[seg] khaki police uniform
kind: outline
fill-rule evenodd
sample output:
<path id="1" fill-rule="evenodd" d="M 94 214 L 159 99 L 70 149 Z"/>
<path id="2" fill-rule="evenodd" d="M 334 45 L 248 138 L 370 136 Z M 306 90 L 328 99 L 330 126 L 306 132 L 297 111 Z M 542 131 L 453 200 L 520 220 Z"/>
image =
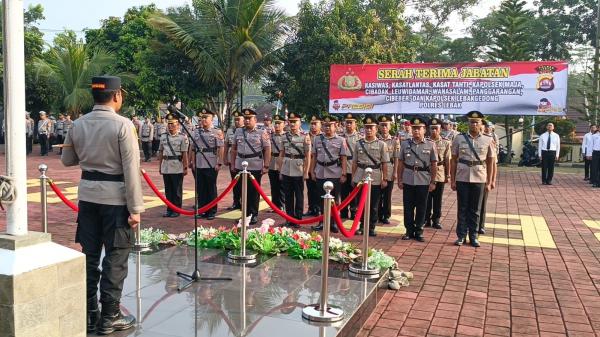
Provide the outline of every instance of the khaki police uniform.
<path id="1" fill-rule="evenodd" d="M 352 183 L 353 182 L 352 169 L 355 153 L 356 143 L 363 137 L 356 131 L 351 134 L 344 132 L 342 137 L 344 138 L 349 152 L 347 158 L 347 164 L 345 170 L 346 177 L 346 181 L 341 185 L 341 198 L 346 199 L 348 195 L 352 192 L 353 188 Z M 356 198 L 345 208 L 340 210 L 341 218 L 349 218 L 353 219 L 355 217 L 356 211 L 357 202 L 358 198 Z M 351 120 L 355 118 L 350 115 Z M 347 115 L 345 119 L 349 119 Z M 347 212 L 350 211 L 350 214 Z"/>
<path id="2" fill-rule="evenodd" d="M 28 114 L 26 117 L 25 123 L 26 129 L 26 154 L 28 155 L 32 152 L 33 142 L 34 128 L 34 124 L 33 119 L 31 119 Z"/>
<path id="3" fill-rule="evenodd" d="M 429 139 L 434 143 L 436 147 L 438 157 L 437 160 L 437 171 L 435 179 L 435 188 L 428 196 L 425 226 L 431 226 L 438 229 L 441 228 L 440 220 L 441 216 L 442 203 L 442 199 L 447 175 L 449 175 L 449 163 L 451 152 L 451 142 L 443 138 L 441 136 L 436 140 Z"/>
<path id="4" fill-rule="evenodd" d="M 279 155 L 283 148 L 283 144 L 282 141 L 284 136 L 284 132 L 280 133 L 273 132 L 271 135 L 271 158 L 269 166 L 269 170 L 268 174 L 271 187 L 271 191 L 272 199 L 273 203 L 280 209 L 284 209 L 285 202 L 285 198 L 282 189 L 280 175 L 280 168 L 278 164 L 279 160 Z"/>
<path id="5" fill-rule="evenodd" d="M 285 204 L 287 214 L 297 219 L 301 219 L 303 215 L 304 197 L 304 175 L 308 170 L 308 166 L 310 162 L 311 145 L 310 136 L 301 132 L 293 133 L 290 131 L 283 136 L 282 143 L 282 153 L 280 153 L 280 160 L 282 163 L 281 169 L 282 187 L 285 197 Z M 289 116 L 295 116 L 291 112 Z"/>
<path id="6" fill-rule="evenodd" d="M 310 216 L 314 216 L 318 215 L 321 207 L 319 204 L 322 203 L 320 192 L 321 188 L 318 187 L 316 180 L 314 180 L 309 175 L 309 179 L 306 180 L 306 184 L 308 201 L 308 212 L 304 215 Z M 314 144 L 315 138 L 323 134 L 320 130 L 319 133 L 308 132 L 311 144 Z M 311 123 L 316 121 L 320 121 L 320 118 L 316 116 L 312 116 Z M 311 150 L 312 152 L 312 145 Z"/>
<path id="7" fill-rule="evenodd" d="M 189 141 L 186 135 L 179 132 L 173 133 L 168 132 L 161 134 L 159 141 L 159 161 L 160 171 L 162 175 L 165 188 L 165 194 L 168 200 L 179 208 L 182 206 L 182 194 L 183 188 L 184 170 L 187 171 L 187 152 L 189 148 Z M 168 208 L 163 216 L 170 217 L 175 217 L 180 215 Z M 174 123 L 178 123 L 176 119 L 172 118 Z"/>
<path id="8" fill-rule="evenodd" d="M 222 161 L 222 156 L 224 145 L 224 139 L 223 132 L 219 129 L 212 127 L 207 129 L 200 127 L 195 130 L 193 134 L 194 139 L 199 148 L 197 153 L 194 154 L 195 158 L 196 184 L 198 195 L 198 207 L 200 208 L 214 200 L 217 196 L 217 182 L 218 174 Z M 216 205 L 204 214 L 205 217 L 213 218 L 218 210 Z"/>
<path id="9" fill-rule="evenodd" d="M 140 139 L 142 143 L 142 148 L 144 155 L 144 161 L 149 163 L 151 156 L 151 152 L 152 142 L 154 135 L 154 127 L 152 123 L 148 121 L 144 121 L 140 128 Z"/>
<path id="10" fill-rule="evenodd" d="M 477 227 L 479 222 L 480 212 L 480 207 L 486 183 L 491 177 L 487 177 L 486 158 L 495 158 L 495 145 L 492 138 L 481 133 L 474 137 L 469 133 L 456 135 L 452 144 L 452 161 L 456 163 L 456 172 L 451 174 L 456 183 L 458 206 L 457 238 L 456 244 L 462 244 L 468 233 L 472 245 L 478 245 L 477 238 Z M 482 116 L 482 114 L 470 113 L 467 115 Z M 473 146 L 474 151 L 470 148 L 469 143 Z"/>
<path id="11" fill-rule="evenodd" d="M 63 118 L 59 118 L 55 123 L 55 128 L 54 132 L 55 134 L 55 140 L 56 144 L 63 144 L 64 140 L 64 135 L 63 137 L 65 125 L 65 121 L 64 116 Z M 58 152 L 61 153 L 62 149 Z"/>
<path id="12" fill-rule="evenodd" d="M 225 136 L 225 146 L 226 144 L 225 157 L 224 161 L 230 168 L 230 175 L 232 179 L 236 176 L 236 171 L 233 167 L 235 163 L 230 163 L 231 154 L 231 150 L 233 146 L 235 139 L 235 132 L 237 128 L 234 126 L 232 126 L 227 129 Z M 230 210 L 239 209 L 241 208 L 241 184 L 236 184 L 233 189 L 233 205 L 226 209 Z M 237 113 L 241 115 L 239 112 L 234 112 L 234 116 L 235 118 Z"/>
<path id="13" fill-rule="evenodd" d="M 49 143 L 51 131 L 51 121 L 47 118 L 38 120 L 38 139 L 40 146 L 40 156 L 48 156 Z"/>
<path id="14" fill-rule="evenodd" d="M 387 176 L 383 178 L 388 182 L 386 187 L 382 189 L 382 194 L 380 203 L 379 208 L 379 217 L 378 221 L 385 223 L 389 223 L 389 219 L 391 216 L 392 195 L 394 176 L 395 175 L 394 168 L 394 163 L 396 158 L 396 154 L 399 148 L 399 143 L 398 139 L 388 134 L 386 137 L 380 137 L 380 141 L 381 140 L 386 143 L 388 154 L 390 160 L 384 164 L 387 168 Z"/>
<path id="15" fill-rule="evenodd" d="M 161 141 L 160 141 L 163 134 L 167 132 L 167 127 L 166 123 L 161 120 L 154 122 L 154 134 L 152 144 L 152 156 L 156 156 L 157 152 L 158 153 Z"/>
<path id="16" fill-rule="evenodd" d="M 124 281 L 127 275 L 129 253 L 134 242 L 134 233 L 128 222 L 129 215 L 143 213 L 144 207 L 140 171 L 139 147 L 133 123 L 126 118 L 119 115 L 109 106 L 95 105 L 92 111 L 77 119 L 67 134 L 61 160 L 65 166 L 79 165 L 83 172 L 78 188 L 79 210 L 77 220 L 76 242 L 80 243 L 86 257 L 88 316 L 97 308 L 96 296 L 101 274 L 100 297 L 102 304 L 102 315 L 101 328 L 110 328 L 117 316 Z M 92 90 L 103 90 L 107 85 L 109 90 L 118 90 L 120 86 L 120 78 L 110 76 L 101 76 L 92 78 Z M 126 320 L 130 323 L 136 320 L 131 316 L 121 317 L 121 321 Z M 102 271 L 98 268 L 103 250 Z M 94 89 L 96 83 L 101 83 L 100 89 Z"/>

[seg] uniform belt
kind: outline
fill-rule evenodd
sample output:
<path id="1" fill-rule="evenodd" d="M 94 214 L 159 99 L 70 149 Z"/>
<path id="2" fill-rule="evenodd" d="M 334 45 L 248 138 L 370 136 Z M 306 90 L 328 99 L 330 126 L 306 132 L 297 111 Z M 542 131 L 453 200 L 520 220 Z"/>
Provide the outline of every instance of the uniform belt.
<path id="1" fill-rule="evenodd" d="M 427 167 L 411 166 L 405 165 L 404 167 L 407 169 L 415 171 L 429 171 L 429 168 Z"/>
<path id="2" fill-rule="evenodd" d="M 100 172 L 94 171 L 82 171 L 81 179 L 93 181 L 107 181 L 120 182 L 124 182 L 124 176 L 123 174 L 117 175 L 108 174 Z"/>
<path id="3" fill-rule="evenodd" d="M 212 147 L 210 148 L 206 148 L 200 149 L 200 152 L 207 153 L 216 153 L 217 149 L 216 147 Z"/>
<path id="4" fill-rule="evenodd" d="M 443 166 L 444 164 L 444 162 L 442 161 L 438 161 L 437 164 L 437 166 Z"/>
<path id="5" fill-rule="evenodd" d="M 353 156 L 347 156 L 347 160 L 352 160 L 353 158 Z"/>
<path id="6" fill-rule="evenodd" d="M 358 163 L 357 166 L 358 167 L 362 169 L 370 168 L 375 170 L 376 169 L 380 169 L 381 165 L 382 164 L 374 165 L 370 165 Z"/>
<path id="7" fill-rule="evenodd" d="M 279 156 L 279 152 L 271 152 L 271 156 L 274 157 L 278 157 Z"/>
<path id="8" fill-rule="evenodd" d="M 182 158 L 182 156 L 166 156 L 164 157 L 163 158 L 163 159 L 168 160 L 181 160 Z"/>
<path id="9" fill-rule="evenodd" d="M 286 152 L 285 156 L 286 158 L 297 159 L 304 159 L 305 157 L 305 155 L 297 155 L 287 154 Z"/>
<path id="10" fill-rule="evenodd" d="M 317 160 L 318 165 L 325 167 L 336 165 L 339 166 L 341 165 L 341 163 L 339 159 L 337 160 L 328 162 L 318 161 Z"/>
<path id="11" fill-rule="evenodd" d="M 458 162 L 466 165 L 470 167 L 480 165 L 484 165 L 485 162 L 481 161 L 471 161 L 463 159 L 459 159 Z"/>
<path id="12" fill-rule="evenodd" d="M 253 158 L 257 157 L 262 158 L 262 153 L 260 152 L 258 152 L 254 154 L 249 154 L 247 155 L 238 153 L 237 155 L 239 158 L 246 159 Z"/>

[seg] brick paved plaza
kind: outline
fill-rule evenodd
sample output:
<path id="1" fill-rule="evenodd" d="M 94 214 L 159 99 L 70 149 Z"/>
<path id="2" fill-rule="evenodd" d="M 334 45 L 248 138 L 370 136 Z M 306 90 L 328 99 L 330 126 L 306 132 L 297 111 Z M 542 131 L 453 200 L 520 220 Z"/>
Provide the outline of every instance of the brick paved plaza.
<path id="1" fill-rule="evenodd" d="M 395 205 L 391 225 L 378 228 L 379 234 L 371 243 L 397 258 L 400 268 L 415 273 L 412 285 L 397 292 L 388 291 L 360 333 L 360 337 L 418 336 L 600 336 L 600 190 L 590 188 L 577 170 L 559 169 L 552 186 L 542 186 L 537 169 L 500 168 L 498 188 L 490 194 L 488 202 L 487 234 L 481 237 L 482 247 L 477 249 L 468 246 L 454 247 L 456 218 L 456 195 L 447 187 L 442 222 L 444 230 L 425 229 L 425 243 L 399 240 L 403 231 L 402 222 L 401 192 L 396 188 L 394 192 Z M 80 173 L 79 168 L 64 168 L 55 152 L 43 158 L 38 155 L 28 157 L 29 230 L 41 231 L 38 176 L 37 166 L 44 161 L 49 167 L 48 174 L 74 201 Z M 76 215 L 51 192 L 49 198 L 49 228 L 55 242 L 77 249 L 74 239 Z M 165 207 L 143 182 L 148 210 L 142 216 L 143 227 L 161 228 L 170 233 L 180 233 L 192 230 L 193 220 L 187 216 L 166 220 L 161 217 Z M 224 209 L 231 204 L 231 198 L 227 197 L 214 221 L 199 223 L 213 226 L 230 225 L 238 219 L 239 211 L 229 212 Z M 191 209 L 193 197 L 193 179 L 190 174 L 185 180 L 185 208 Z M 150 174 L 157 185 L 163 187 L 155 161 L 141 164 Z M 279 223 L 284 222 L 273 213 L 266 213 L 267 207 L 261 202 L 261 219 L 272 217 Z M 219 176 L 220 191 L 230 181 L 228 172 L 222 171 Z M 0 217 L 0 231 L 5 230 L 5 217 Z M 266 176 L 262 182 L 263 187 L 269 189 Z M 5 157 L 1 154 L 0 161 L 4 164 Z"/>

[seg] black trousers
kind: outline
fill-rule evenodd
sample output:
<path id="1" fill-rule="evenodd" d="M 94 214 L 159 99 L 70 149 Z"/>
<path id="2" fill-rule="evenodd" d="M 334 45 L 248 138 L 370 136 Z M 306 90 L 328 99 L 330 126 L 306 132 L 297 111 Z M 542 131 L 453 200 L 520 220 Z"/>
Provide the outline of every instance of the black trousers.
<path id="1" fill-rule="evenodd" d="M 240 179 L 233 189 L 233 205 L 239 208 L 241 204 L 241 177 Z M 230 171 L 231 180 L 232 179 L 236 176 L 239 171 L 233 170 L 235 171 Z"/>
<path id="2" fill-rule="evenodd" d="M 465 238 L 468 234 L 472 236 L 476 234 L 480 216 L 480 207 L 485 187 L 485 183 L 478 183 L 456 182 L 457 190 L 457 202 L 458 208 L 456 234 L 460 238 Z"/>
<path id="3" fill-rule="evenodd" d="M 28 154 L 32 153 L 33 143 L 33 137 L 31 136 L 26 136 L 26 154 Z"/>
<path id="4" fill-rule="evenodd" d="M 142 143 L 142 149 L 144 154 L 144 158 L 146 161 L 150 159 L 151 155 L 151 150 L 152 142 L 150 141 L 145 141 L 143 142 Z"/>
<path id="5" fill-rule="evenodd" d="M 439 224 L 441 216 L 442 202 L 442 198 L 444 190 L 445 184 L 444 182 L 436 182 L 436 187 L 434 191 L 428 193 L 426 213 L 425 222 L 430 223 L 434 223 Z"/>
<path id="6" fill-rule="evenodd" d="M 317 209 L 318 213 L 321 214 L 323 213 L 323 200 L 320 196 L 324 196 L 326 192 L 323 187 L 323 184 L 328 181 L 332 182 L 334 187 L 330 194 L 334 197 L 334 201 L 337 205 L 341 202 L 340 197 L 340 190 L 341 186 L 340 179 L 335 179 L 329 178 L 327 179 L 317 179 L 315 184 L 318 188 L 317 194 L 319 195 L 320 201 L 319 205 Z M 332 221 L 333 224 L 333 218 Z"/>
<path id="7" fill-rule="evenodd" d="M 49 141 L 48 140 L 48 135 L 44 134 L 40 134 L 38 135 L 38 139 L 40 146 L 40 154 L 43 156 L 48 154 Z"/>
<path id="8" fill-rule="evenodd" d="M 391 215 L 392 192 L 394 183 L 393 181 L 387 181 L 387 187 L 381 189 L 381 198 L 379 206 L 378 219 L 379 220 L 390 219 Z"/>
<path id="9" fill-rule="evenodd" d="M 583 155 L 584 155 L 584 178 L 586 179 L 590 179 L 590 171 L 592 163 L 592 162 L 591 158 L 589 161 L 585 156 L 585 152 Z"/>
<path id="10" fill-rule="evenodd" d="M 282 192 L 281 181 L 279 175 L 280 175 L 280 171 L 273 170 L 269 170 L 268 175 L 271 187 L 271 197 L 273 202 L 278 208 L 283 209 L 285 201 L 284 196 Z"/>
<path id="11" fill-rule="evenodd" d="M 160 140 L 158 139 L 153 139 L 152 144 L 152 155 L 155 155 L 158 151 L 160 147 Z"/>
<path id="12" fill-rule="evenodd" d="M 208 204 L 214 200 L 217 196 L 217 180 L 218 172 L 213 168 L 196 168 L 196 185 L 198 196 L 198 209 Z M 205 213 L 208 215 L 215 215 L 217 211 L 217 207 L 216 205 Z"/>
<path id="13" fill-rule="evenodd" d="M 341 186 L 341 198 L 344 199 L 351 193 L 354 188 L 352 184 L 352 174 L 346 174 L 346 180 Z M 340 210 L 340 214 L 345 218 L 348 218 L 348 210 L 350 210 L 351 216 L 356 215 L 356 209 L 358 200 L 360 197 L 360 195 L 356 195 L 358 196 L 353 200 L 350 203 L 346 208 Z"/>
<path id="14" fill-rule="evenodd" d="M 488 192 L 484 187 L 480 208 L 480 212 L 478 225 L 477 229 L 479 230 L 485 228 L 486 212 L 486 208 L 488 196 Z"/>
<path id="15" fill-rule="evenodd" d="M 600 151 L 594 151 L 593 150 L 592 155 L 590 174 L 590 181 L 595 185 L 600 185 Z"/>
<path id="16" fill-rule="evenodd" d="M 79 209 L 77 221 L 76 241 L 82 245 L 82 251 L 86 256 L 86 267 L 87 299 L 95 298 L 98 291 L 98 285 L 100 281 L 100 299 L 101 303 L 120 302 L 124 281 L 128 273 L 128 256 L 134 241 L 133 231 L 127 221 L 130 214 L 125 206 L 106 205 L 82 201 L 79 201 Z M 100 262 L 103 247 L 105 251 L 105 256 Z M 102 271 L 98 270 L 101 261 Z"/>
<path id="17" fill-rule="evenodd" d="M 252 178 L 248 177 L 247 198 L 247 212 L 246 216 L 254 215 L 258 215 L 260 196 L 250 180 Z M 248 170 L 249 173 L 255 178 L 259 185 L 261 184 L 262 174 L 262 170 Z M 240 176 L 240 182 L 235 186 L 240 186 L 240 203 L 241 201 L 241 187 L 242 183 L 241 182 L 242 178 Z M 236 174 L 240 171 L 236 171 L 235 175 Z"/>
<path id="18" fill-rule="evenodd" d="M 56 144 L 56 136 L 51 134 L 49 136 L 48 134 L 48 139 L 47 144 L 48 148 L 48 152 L 53 152 L 53 150 L 52 145 Z"/>
<path id="19" fill-rule="evenodd" d="M 370 204 L 365 206 L 365 210 L 363 211 L 363 215 L 361 218 L 361 224 L 364 224 L 364 214 L 367 210 L 366 207 L 369 207 L 370 214 L 369 223 L 369 230 L 375 230 L 378 219 L 378 213 L 381 196 L 381 185 L 371 185 L 371 200 Z M 360 200 L 360 194 L 358 194 L 355 200 Z"/>
<path id="20" fill-rule="evenodd" d="M 553 182 L 552 181 L 554 170 L 554 166 L 556 158 L 556 151 L 547 151 L 543 150 L 542 153 L 542 182 L 549 183 Z"/>
<path id="21" fill-rule="evenodd" d="M 182 197 L 183 173 L 179 174 L 163 174 L 163 181 L 165 189 L 165 195 L 168 200 L 175 205 L 181 209 L 182 203 Z M 168 207 L 167 209 L 168 212 L 173 212 Z"/>
<path id="22" fill-rule="evenodd" d="M 425 221 L 425 216 L 427 207 L 428 189 L 429 185 L 413 185 L 403 184 L 404 223 L 406 230 L 406 234 L 410 236 L 421 236 L 423 232 L 423 228 Z"/>
<path id="23" fill-rule="evenodd" d="M 319 195 L 321 188 L 317 187 L 317 182 L 312 180 L 312 177 L 309 176 L 309 178 L 306 182 L 307 193 L 308 201 L 308 211 L 313 211 L 317 212 L 320 208 L 319 206 L 319 202 L 320 196 Z"/>
<path id="24" fill-rule="evenodd" d="M 302 176 L 298 177 L 294 177 L 285 175 L 282 175 L 281 185 L 284 192 L 285 197 L 285 201 L 286 213 L 291 216 L 297 219 L 302 219 L 304 204 L 304 180 Z"/>

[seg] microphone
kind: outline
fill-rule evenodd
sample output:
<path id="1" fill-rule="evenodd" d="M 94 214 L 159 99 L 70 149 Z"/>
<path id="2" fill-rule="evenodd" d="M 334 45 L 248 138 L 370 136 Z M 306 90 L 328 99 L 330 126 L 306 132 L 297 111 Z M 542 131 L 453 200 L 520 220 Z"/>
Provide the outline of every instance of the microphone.
<path id="1" fill-rule="evenodd" d="M 170 104 L 167 106 L 167 110 L 174 115 L 181 119 L 184 119 L 188 116 L 186 116 L 180 111 L 175 107 L 175 105 Z"/>

